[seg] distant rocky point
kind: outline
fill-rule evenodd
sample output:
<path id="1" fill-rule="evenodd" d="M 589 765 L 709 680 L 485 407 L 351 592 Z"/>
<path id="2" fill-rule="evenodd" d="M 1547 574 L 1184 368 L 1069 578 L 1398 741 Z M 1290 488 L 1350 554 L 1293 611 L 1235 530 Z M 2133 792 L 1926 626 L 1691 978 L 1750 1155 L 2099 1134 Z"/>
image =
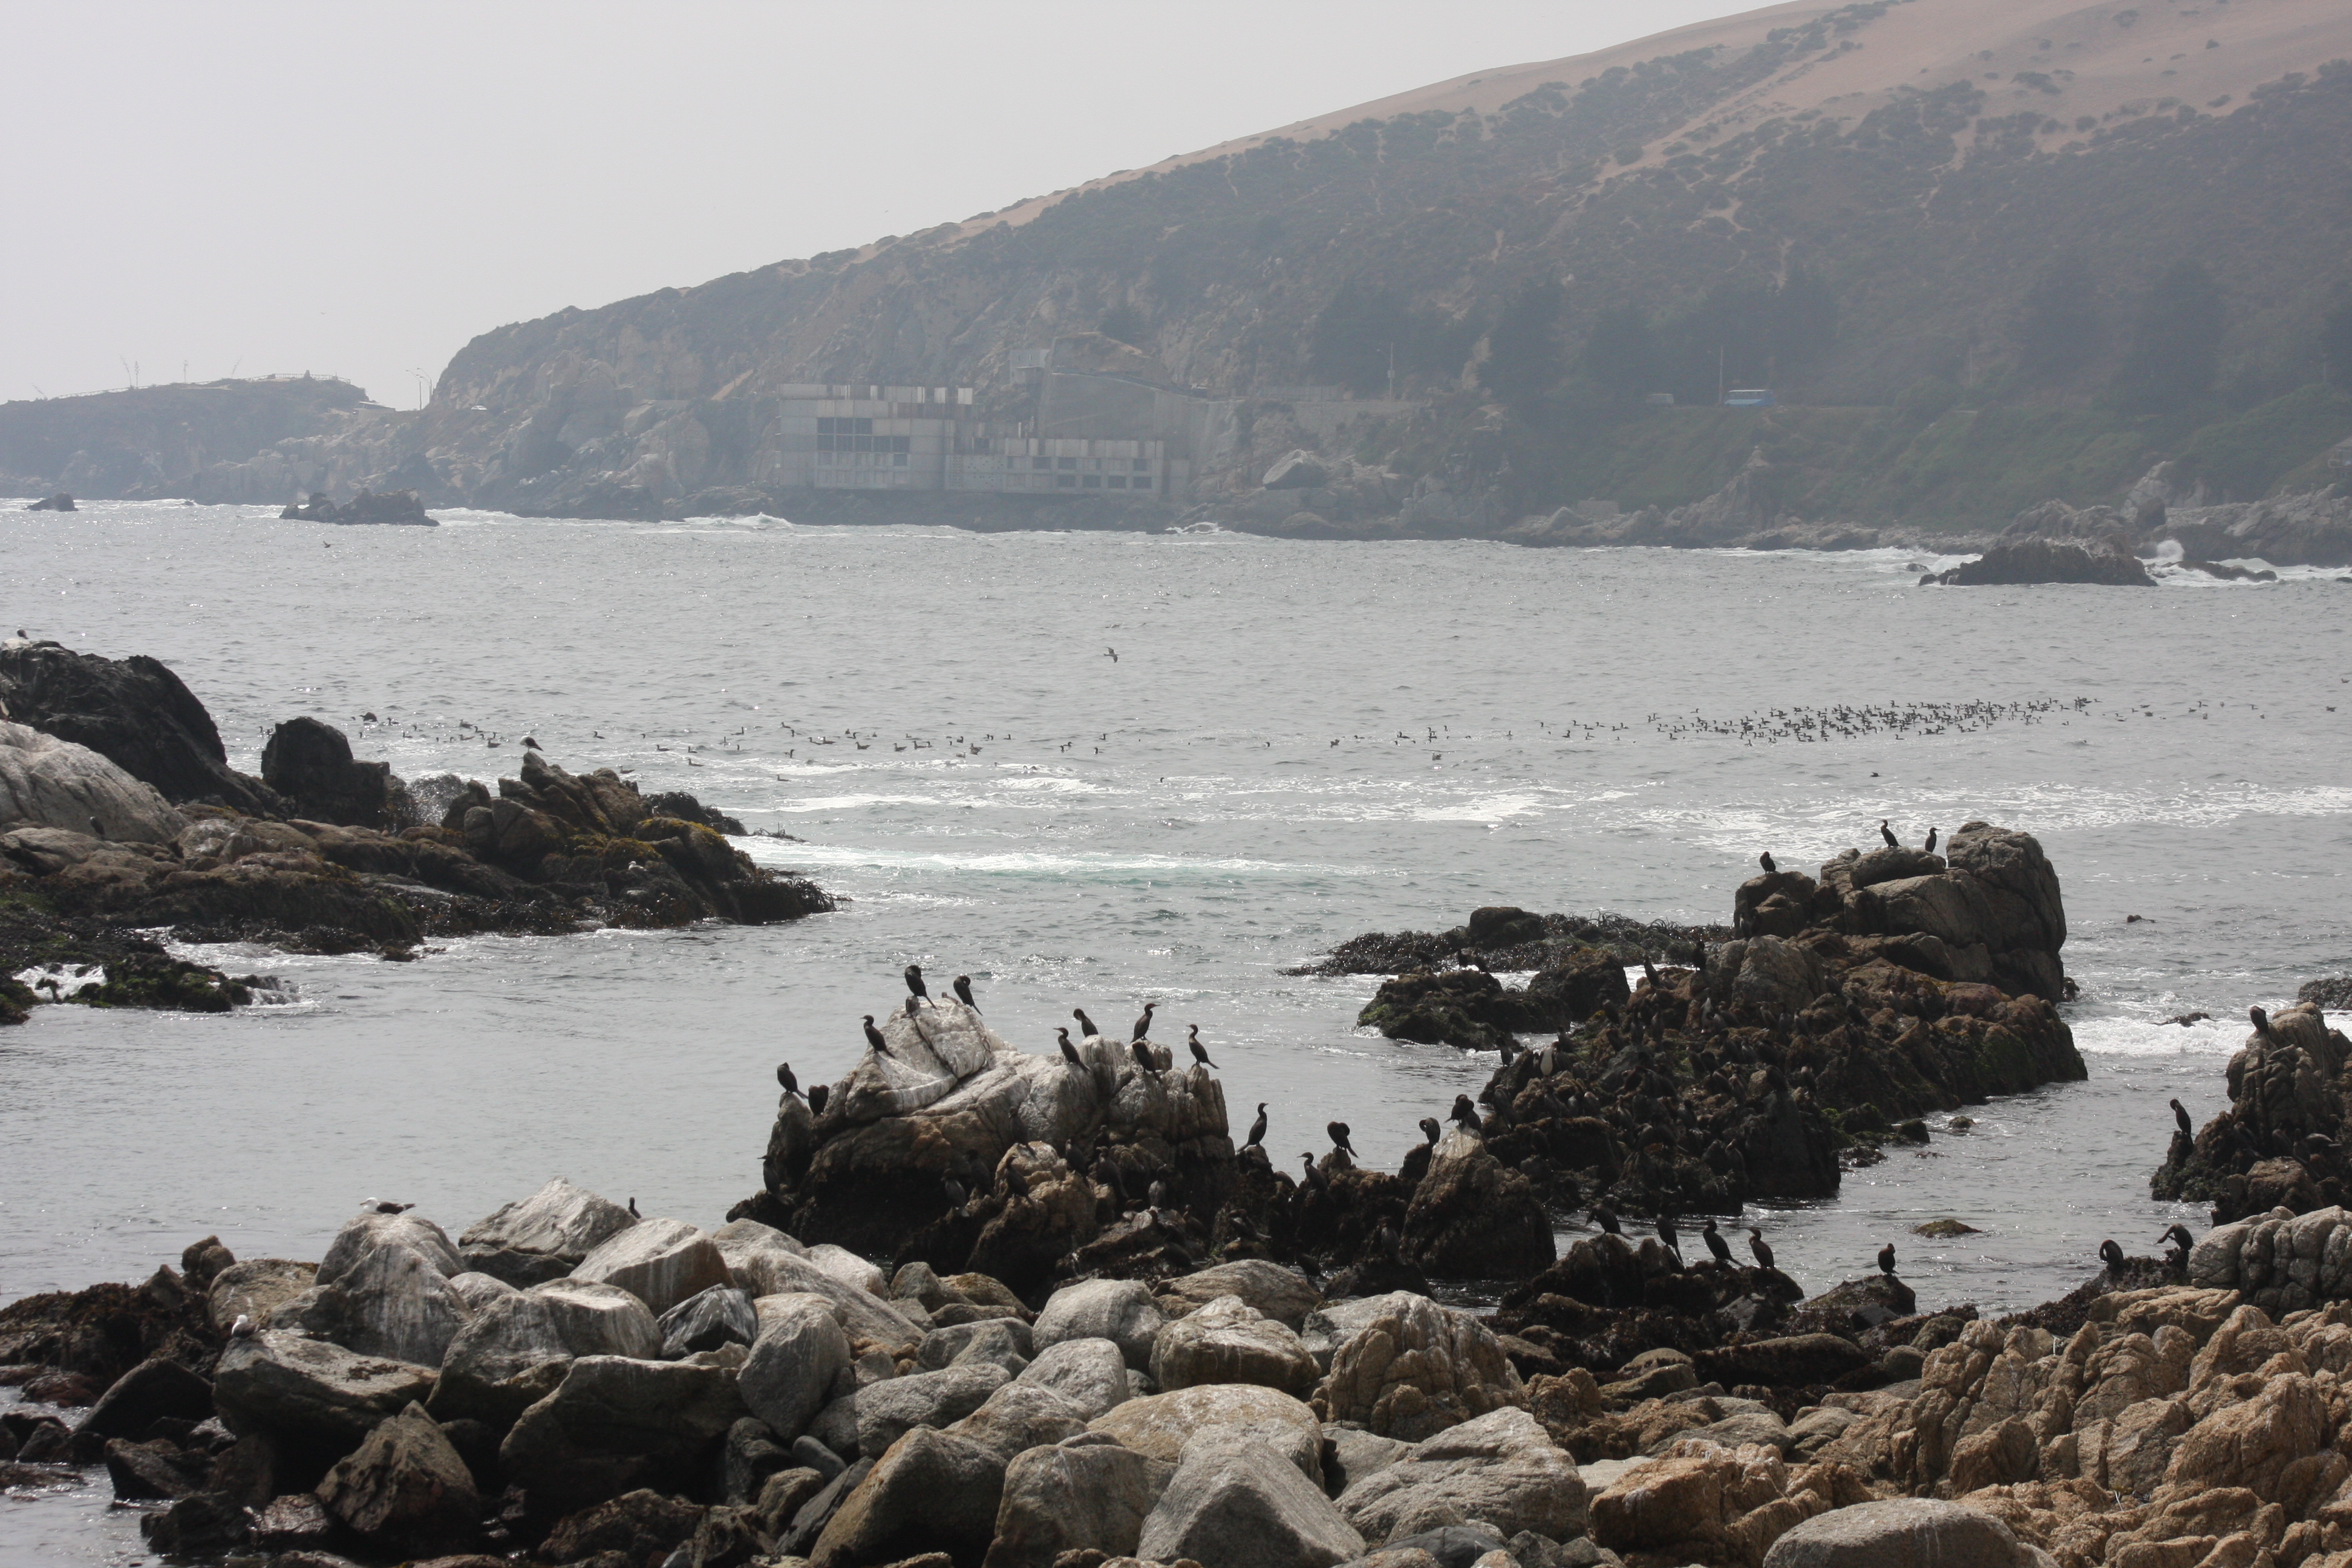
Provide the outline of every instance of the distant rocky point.
<path id="1" fill-rule="evenodd" d="M 376 493 L 362 489 L 348 502 L 338 505 L 325 491 L 313 492 L 304 504 L 289 504 L 280 514 L 281 519 L 346 524 L 381 524 L 437 526 L 437 521 L 427 514 L 415 490 L 403 490 Z"/>
<path id="2" fill-rule="evenodd" d="M 1979 558 L 1941 573 L 1923 575 L 1921 584 L 1966 585 L 2007 585 L 2059 584 L 2155 586 L 2155 581 L 2138 561 L 2124 550 L 2107 544 L 2090 549 L 2078 544 L 2034 539 L 1993 545 Z"/>

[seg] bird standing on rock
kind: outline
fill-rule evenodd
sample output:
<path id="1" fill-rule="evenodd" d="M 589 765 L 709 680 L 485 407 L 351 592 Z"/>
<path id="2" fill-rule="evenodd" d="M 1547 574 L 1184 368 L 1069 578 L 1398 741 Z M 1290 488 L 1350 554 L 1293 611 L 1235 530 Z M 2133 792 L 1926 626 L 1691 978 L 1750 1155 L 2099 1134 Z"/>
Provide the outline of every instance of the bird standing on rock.
<path id="1" fill-rule="evenodd" d="M 627 1201 L 627 1210 L 634 1218 L 642 1218 L 633 1195 Z"/>
<path id="2" fill-rule="evenodd" d="M 1188 1026 L 1188 1047 L 1194 1060 L 1198 1063 L 1214 1069 L 1218 1067 L 1211 1058 L 1206 1048 L 1198 1038 L 1198 1025 Z"/>
<path id="3" fill-rule="evenodd" d="M 1760 1268 L 1769 1270 L 1775 1268 L 1774 1257 L 1771 1247 L 1762 1239 L 1759 1229 L 1749 1227 L 1749 1247 Z"/>
<path id="4" fill-rule="evenodd" d="M 807 1093 L 806 1100 L 813 1116 L 821 1116 L 824 1110 L 829 1096 L 829 1086 L 820 1083 L 811 1087 Z"/>
<path id="5" fill-rule="evenodd" d="M 1144 1005 L 1143 1012 L 1135 1021 L 1130 1038 L 1136 1042 L 1148 1039 L 1153 1014 L 1156 1008 L 1156 1003 L 1147 1002 Z"/>
<path id="6" fill-rule="evenodd" d="M 1268 1125 L 1265 1102 L 1258 1102 L 1256 1110 L 1256 1114 L 1251 1125 L 1244 1147 L 1262 1146 Z"/>
<path id="7" fill-rule="evenodd" d="M 1777 865 L 1769 851 L 1759 855 L 1759 861 L 1763 870 L 1769 874 L 1777 873 Z"/>
<path id="8" fill-rule="evenodd" d="M 1720 1234 L 1714 1217 L 1708 1217 L 1704 1222 L 1702 1234 L 1710 1253 L 1717 1263 L 1727 1268 L 1733 1266 L 1733 1258 L 1729 1246 Z"/>
<path id="9" fill-rule="evenodd" d="M 1888 819 L 1882 819 L 1880 826 L 1883 840 L 1886 847 L 1900 847 L 1899 840 L 1891 829 Z"/>
<path id="10" fill-rule="evenodd" d="M 1423 1133 L 1427 1145 L 1433 1148 L 1442 1138 L 1442 1125 L 1433 1118 L 1424 1117 L 1417 1123 Z"/>
<path id="11" fill-rule="evenodd" d="M 868 1045 L 875 1052 L 886 1056 L 890 1054 L 886 1038 L 875 1025 L 873 1015 L 865 1015 L 863 1018 L 865 1035 Z"/>
<path id="12" fill-rule="evenodd" d="M 1084 1068 L 1085 1062 L 1071 1040 L 1067 1027 L 1061 1027 L 1056 1029 L 1057 1042 L 1061 1055 L 1070 1067 Z"/>
<path id="13" fill-rule="evenodd" d="M 1597 1205 L 1591 1212 L 1591 1222 L 1604 1233 L 1613 1236 L 1622 1236 L 1622 1232 L 1619 1218 L 1611 1209 Z"/>
<path id="14" fill-rule="evenodd" d="M 239 1313 L 230 1329 L 229 1337 L 239 1340 L 252 1338 L 257 1331 L 257 1326 L 253 1319 L 247 1314 Z"/>
<path id="15" fill-rule="evenodd" d="M 1655 1228 L 1659 1237 L 1679 1264 L 1681 1259 L 1677 1229 L 1671 1215 L 1661 1214 L 1657 1219 Z"/>
<path id="16" fill-rule="evenodd" d="M 2177 1124 L 2180 1132 L 2193 1137 L 2194 1131 L 2192 1119 L 2180 1101 L 2175 1098 L 2168 1102 L 2175 1115 Z"/>
<path id="17" fill-rule="evenodd" d="M 1479 1116 L 1475 1104 L 1466 1094 L 1457 1094 L 1449 1118 L 1468 1131 L 1477 1131 L 1480 1128 Z"/>
<path id="18" fill-rule="evenodd" d="M 1328 1185 L 1326 1178 L 1316 1165 L 1314 1157 L 1311 1152 L 1303 1152 L 1301 1156 L 1305 1168 L 1303 1186 L 1306 1191 L 1314 1192 L 1326 1189 Z"/>
<path id="19" fill-rule="evenodd" d="M 1938 839 L 1938 829 L 1932 826 L 1924 843 L 1924 851 L 1931 855 L 1935 852 Z"/>
<path id="20" fill-rule="evenodd" d="M 780 1085 L 787 1095 L 797 1097 L 800 1092 L 796 1078 L 789 1063 L 780 1063 L 776 1069 L 776 1077 Z"/>
<path id="21" fill-rule="evenodd" d="M 2159 1238 L 2159 1242 L 2170 1241 L 2175 1244 L 2168 1255 L 2168 1260 L 2175 1272 L 2184 1272 L 2194 1246 L 2194 1239 L 2184 1226 L 2175 1223 Z"/>
<path id="22" fill-rule="evenodd" d="M 1130 1052 L 1141 1071 L 1157 1076 L 1159 1069 L 1149 1045 L 1143 1038 L 1138 1037 L 1130 1042 Z"/>
<path id="23" fill-rule="evenodd" d="M 941 1189 L 952 1211 L 960 1212 L 963 1209 L 967 1197 L 966 1190 L 951 1174 L 942 1177 Z"/>
<path id="24" fill-rule="evenodd" d="M 1099 1037 L 1100 1031 L 1094 1026 L 1082 1008 L 1074 1008 L 1072 1016 L 1079 1026 L 1082 1038 Z"/>
<path id="25" fill-rule="evenodd" d="M 1327 1123 L 1327 1131 L 1336 1148 L 1349 1154 L 1351 1159 L 1357 1157 L 1350 1142 L 1350 1129 L 1343 1121 L 1334 1121 Z"/>
<path id="26" fill-rule="evenodd" d="M 919 965 L 910 963 L 904 970 L 904 978 L 910 995 L 909 1012 L 911 1016 L 914 999 L 929 1001 L 926 984 Z"/>
<path id="27" fill-rule="evenodd" d="M 2126 1263 L 2126 1256 L 2118 1245 L 2111 1238 L 2103 1241 L 2098 1250 L 2102 1261 L 2111 1273 L 2119 1273 Z"/>
<path id="28" fill-rule="evenodd" d="M 1896 1275 L 1895 1249 L 1891 1242 L 1884 1245 L 1877 1255 L 1877 1266 L 1883 1274 L 1891 1278 Z"/>
<path id="29" fill-rule="evenodd" d="M 2256 1033 L 2266 1039 L 2274 1037 L 2270 1019 L 2264 1009 L 2257 1005 L 2249 1008 L 2250 1019 Z"/>
<path id="30" fill-rule="evenodd" d="M 963 1005 L 975 1012 L 979 1010 L 973 996 L 971 980 L 968 975 L 958 975 L 953 982 L 953 988 L 957 995 Z"/>

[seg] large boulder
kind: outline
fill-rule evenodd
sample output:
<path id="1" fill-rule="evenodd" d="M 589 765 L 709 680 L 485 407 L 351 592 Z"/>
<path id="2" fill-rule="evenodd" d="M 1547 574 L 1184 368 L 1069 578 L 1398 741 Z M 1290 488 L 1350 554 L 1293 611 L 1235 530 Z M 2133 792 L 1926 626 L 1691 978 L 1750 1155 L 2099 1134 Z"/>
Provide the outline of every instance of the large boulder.
<path id="1" fill-rule="evenodd" d="M 1457 1426 L 1419 1444 L 1399 1460 L 1350 1485 L 1338 1499 L 1340 1510 L 1368 1541 L 1378 1542 L 1468 1520 L 1488 1524 L 1507 1538 L 1527 1530 L 1558 1542 L 1572 1540 L 1585 1532 L 1586 1491 L 1573 1461 L 1526 1410 L 1505 1407 Z"/>
<path id="2" fill-rule="evenodd" d="M 1402 1294 L 1337 1349 L 1313 1403 L 1323 1420 L 1357 1422 L 1378 1435 L 1419 1442 L 1449 1427 L 1505 1407 L 1526 1405 L 1526 1388 L 1492 1331 L 1465 1314 L 1454 1312 L 1425 1298 Z"/>
<path id="3" fill-rule="evenodd" d="M 1788 1473 L 1779 1452 L 1760 1446 L 1731 1450 L 1705 1439 L 1686 1439 L 1675 1445 L 1665 1456 L 1624 1472 L 1590 1502 L 1593 1538 L 1612 1550 L 1706 1557 L 1710 1560 L 1747 1553 L 1739 1550 L 1741 1521 L 1780 1501 L 1788 1487 Z"/>
<path id="4" fill-rule="evenodd" d="M 692 1489 L 710 1474 L 726 1432 L 745 1412 L 732 1373 L 718 1367 L 599 1355 L 574 1360 L 556 1390 L 524 1411 L 499 1446 L 499 1464 L 509 1480 L 523 1488 L 534 1513 L 552 1519 L 640 1487 L 677 1490 Z"/>
<path id="5" fill-rule="evenodd" d="M 925 1426 L 906 1431 L 891 1444 L 824 1527 L 810 1555 L 811 1568 L 866 1568 L 935 1552 L 947 1552 L 961 1568 L 976 1568 L 987 1552 L 994 1531 L 1005 1470 L 1003 1460 L 978 1443 Z"/>
<path id="6" fill-rule="evenodd" d="M 1218 1298 L 1188 1316 L 1166 1325 L 1157 1336 L 1150 1360 L 1150 1376 L 1163 1391 L 1213 1384 L 1251 1384 L 1275 1388 L 1302 1399 L 1313 1393 L 1322 1371 L 1289 1326 L 1264 1316 L 1236 1296 Z"/>
<path id="7" fill-rule="evenodd" d="M 227 1343 L 215 1371 L 214 1399 L 221 1417 L 234 1433 L 270 1432 L 350 1448 L 383 1418 L 431 1395 L 436 1374 L 432 1368 L 358 1354 L 333 1344 L 282 1331 L 265 1331 Z"/>
<path id="8" fill-rule="evenodd" d="M 482 1505 L 469 1469 L 440 1428 L 421 1407 L 413 1403 L 373 1429 L 356 1451 L 337 1462 L 318 1487 L 317 1495 L 333 1516 L 381 1551 L 419 1558 L 461 1549 L 477 1533 Z"/>
<path id="9" fill-rule="evenodd" d="M 331 1242 L 318 1268 L 317 1282 L 321 1285 L 332 1283 L 378 1247 L 401 1245 L 414 1250 L 442 1276 L 455 1276 L 467 1268 L 446 1233 L 435 1222 L 412 1212 L 387 1214 L 369 1212 L 346 1221 Z"/>
<path id="10" fill-rule="evenodd" d="M 1187 1276 L 1160 1282 L 1155 1288 L 1154 1301 L 1166 1319 L 1180 1319 L 1223 1297 L 1236 1297 L 1263 1316 L 1297 1329 L 1321 1300 L 1321 1292 L 1295 1270 L 1264 1258 L 1247 1258 L 1220 1264 Z"/>
<path id="11" fill-rule="evenodd" d="M 571 1274 L 572 1279 L 619 1286 L 637 1296 L 656 1316 L 714 1285 L 731 1283 L 726 1260 L 708 1233 L 685 1222 L 661 1218 L 646 1218 L 616 1233 L 588 1254 Z"/>
<path id="12" fill-rule="evenodd" d="M 656 1318 L 642 1299 L 618 1286 L 565 1278 L 534 1286 L 524 1293 L 542 1301 L 552 1318 L 558 1334 L 573 1356 L 611 1355 L 637 1359 L 657 1358 L 663 1339 Z"/>
<path id="13" fill-rule="evenodd" d="M 172 843 L 186 825 L 181 814 L 152 785 L 135 778 L 100 753 L 21 723 L 0 721 L 0 831 L 26 827 L 47 827 L 81 835 L 97 829 L 106 839 L 161 845 Z"/>
<path id="14" fill-rule="evenodd" d="M 484 1302 L 448 1344 L 428 1408 L 437 1420 L 473 1419 L 503 1433 L 530 1406 L 554 1391 L 575 1353 L 564 1337 L 556 1311 L 544 1295 L 519 1291 Z"/>
<path id="15" fill-rule="evenodd" d="M 1954 832 L 1946 845 L 1944 872 L 1901 877 L 1864 885 L 1857 879 L 1843 896 L 1845 926 L 1859 933 L 1933 936 L 1950 956 L 1955 979 L 1990 982 L 2012 995 L 2034 994 L 2052 1004 L 2063 1000 L 2064 981 L 2059 953 L 2068 934 L 2058 878 L 2037 840 L 2030 835 L 1971 820 Z"/>
<path id="16" fill-rule="evenodd" d="M 1066 1340 L 1043 1350 L 1015 1376 L 1018 1382 L 1047 1387 L 1066 1398 L 1089 1420 L 1103 1415 L 1132 1396 L 1129 1370 L 1118 1345 L 1107 1339 Z"/>
<path id="17" fill-rule="evenodd" d="M 1055 1444 L 1087 1435 L 1087 1416 L 1074 1404 L 1049 1389 L 1015 1381 L 1000 1385 L 980 1407 L 945 1429 L 992 1450 L 1005 1463 L 1029 1449 Z"/>
<path id="18" fill-rule="evenodd" d="M 1254 1568 L 1328 1568 L 1360 1555 L 1366 1543 L 1332 1501 L 1276 1451 L 1257 1441 L 1209 1432 L 1186 1445 L 1174 1475 L 1142 1525 L 1135 1555 L 1160 1563 L 1187 1559 L 1204 1563 L 1249 1563 Z"/>
<path id="19" fill-rule="evenodd" d="M 854 1394 L 858 1450 L 868 1458 L 878 1458 L 907 1431 L 917 1426 L 944 1427 L 977 1411 L 999 1388 L 1013 1380 L 1010 1372 L 991 1363 L 975 1363 L 887 1379 L 861 1388 Z"/>
<path id="20" fill-rule="evenodd" d="M 1764 1568 L 2029 1568 L 2050 1560 L 2019 1541 L 2008 1524 L 1986 1512 L 1958 1503 L 1921 1498 L 1904 1498 L 1838 1508 L 1801 1522 L 1780 1536 L 1764 1558 Z"/>
<path id="21" fill-rule="evenodd" d="M 1979 557 L 1939 574 L 1922 576 L 1922 585 L 1931 583 L 1946 585 L 2018 585 L 2063 584 L 2074 584 L 2156 586 L 2155 581 L 2128 550 L 2105 541 L 2092 546 L 2029 537 L 1992 544 Z"/>
<path id="22" fill-rule="evenodd" d="M 213 1279 L 207 1290 L 207 1311 L 215 1327 L 226 1334 L 241 1316 L 257 1324 L 265 1321 L 274 1308 L 314 1287 L 318 1266 L 310 1262 L 283 1259 L 249 1259 L 225 1268 Z"/>
<path id="23" fill-rule="evenodd" d="M 637 1221 L 626 1209 L 557 1176 L 526 1198 L 509 1203 L 469 1227 L 460 1236 L 459 1246 L 465 1265 L 522 1288 L 570 1274 L 591 1252 Z"/>
<path id="24" fill-rule="evenodd" d="M 52 643 L 12 643 L 0 648 L 0 708 L 10 719 L 101 754 L 174 804 L 213 802 L 259 816 L 283 816 L 286 804 L 261 781 L 229 769 L 218 732 L 208 712 L 168 667 L 151 658 L 138 655 L 120 661 L 74 652 Z"/>
<path id="25" fill-rule="evenodd" d="M 1528 1177 L 1495 1160 L 1480 1135 L 1458 1127 L 1444 1136 L 1431 1154 L 1427 1173 L 1414 1191 L 1402 1226 L 1404 1260 L 1434 1276 L 1481 1278 L 1523 1277 L 1542 1271 L 1558 1258 L 1550 1219 Z"/>
<path id="26" fill-rule="evenodd" d="M 339 1296 L 340 1342 L 358 1353 L 438 1367 L 451 1342 L 471 1314 L 466 1301 L 435 1264 L 408 1245 L 392 1244 L 373 1247 L 324 1288 Z"/>
<path id="27" fill-rule="evenodd" d="M 851 1361 L 850 1342 L 824 1298 L 807 1293 L 763 1298 L 755 1314 L 757 1331 L 749 1357 L 738 1373 L 738 1387 L 744 1404 L 785 1443 L 799 1436 L 814 1415 L 828 1402 L 837 1379 Z"/>
<path id="28" fill-rule="evenodd" d="M 1006 1466 L 994 1533 L 983 1568 L 1052 1568 L 1062 1552 L 1093 1549 L 1118 1558 L 1136 1554 L 1143 1523 L 1158 1502 L 1177 1468 L 1172 1463 L 1150 1458 L 1100 1435 L 1091 1435 L 1024 1451 Z"/>
<path id="29" fill-rule="evenodd" d="M 348 738 L 340 729 L 306 716 L 279 722 L 265 745 L 261 759 L 262 781 L 288 800 L 297 816 L 332 824 L 394 831 L 411 825 L 407 792 L 384 762 L 366 763 L 354 760 Z"/>
<path id="30" fill-rule="evenodd" d="M 212 1387 L 199 1374 L 168 1357 L 153 1356 L 139 1363 L 110 1384 L 78 1425 L 77 1431 L 111 1438 L 142 1436 L 159 1417 L 199 1422 L 213 1413 Z"/>
<path id="31" fill-rule="evenodd" d="M 1108 1436 L 1142 1454 L 1171 1462 L 1181 1460 L 1187 1442 L 1202 1434 L 1215 1434 L 1227 1442 L 1255 1442 L 1287 1458 L 1309 1480 L 1321 1485 L 1322 1429 L 1312 1408 L 1280 1391 L 1256 1385 L 1227 1384 L 1201 1386 L 1128 1400 L 1089 1423 L 1089 1431 Z"/>
<path id="32" fill-rule="evenodd" d="M 714 1351 L 728 1343 L 749 1345 L 759 1331 L 760 1321 L 748 1294 L 728 1284 L 715 1285 L 673 1307 L 656 1321 L 663 1336 L 663 1355 L 673 1360 L 698 1352 Z"/>
<path id="33" fill-rule="evenodd" d="M 814 1295 L 823 1298 L 849 1339 L 896 1352 L 919 1343 L 924 1331 L 908 1309 L 920 1313 L 920 1305 L 887 1300 L 847 1282 L 800 1253 L 766 1246 L 749 1255 L 748 1266 L 733 1273 L 734 1282 L 758 1300 L 779 1295 Z"/>
<path id="34" fill-rule="evenodd" d="M 1087 1339 L 1108 1340 L 1118 1345 L 1130 1367 L 1148 1371 L 1153 1348 L 1165 1321 L 1147 1286 L 1135 1280 L 1092 1279 L 1064 1287 L 1050 1298 L 1033 1326 L 1033 1340 L 1040 1351 L 1068 1340 Z"/>

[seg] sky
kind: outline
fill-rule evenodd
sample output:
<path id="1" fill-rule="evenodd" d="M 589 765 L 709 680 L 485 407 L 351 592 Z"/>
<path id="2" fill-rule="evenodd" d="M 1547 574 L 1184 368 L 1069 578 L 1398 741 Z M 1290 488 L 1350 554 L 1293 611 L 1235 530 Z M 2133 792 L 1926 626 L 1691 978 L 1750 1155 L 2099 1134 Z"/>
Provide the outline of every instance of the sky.
<path id="1" fill-rule="evenodd" d="M 0 246 L 0 401 L 233 374 L 310 372 L 351 378 L 385 404 L 414 407 L 457 349 L 493 327 L 917 230 L 1329 110 L 1492 67 L 1570 56 L 1751 6 L 1743 0 L 1469 0 L 1436 8 L 1402 0 L 996 0 L 801 3 L 414 0 L 386 5 L 0 0 L 0 58 L 10 59 Z"/>

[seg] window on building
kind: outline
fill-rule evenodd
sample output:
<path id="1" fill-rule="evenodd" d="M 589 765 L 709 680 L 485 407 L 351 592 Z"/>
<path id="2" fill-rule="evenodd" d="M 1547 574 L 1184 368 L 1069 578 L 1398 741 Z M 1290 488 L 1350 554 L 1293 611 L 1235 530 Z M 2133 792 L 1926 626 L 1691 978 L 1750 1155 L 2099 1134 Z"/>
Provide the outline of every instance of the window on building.
<path id="1" fill-rule="evenodd" d="M 1132 460 L 1132 468 L 1134 472 L 1140 473 L 1150 472 L 1150 460 L 1146 458 L 1137 458 Z"/>
<path id="2" fill-rule="evenodd" d="M 1076 488 L 1077 481 L 1076 476 L 1056 474 L 1056 488 Z"/>
<path id="3" fill-rule="evenodd" d="M 1078 459 L 1074 457 L 1061 457 L 1057 461 L 1059 469 L 1066 471 L 1075 471 L 1078 467 Z"/>
<path id="4" fill-rule="evenodd" d="M 890 448 L 894 453 L 904 454 L 911 451 L 911 437 L 890 437 L 891 445 Z"/>
<path id="5" fill-rule="evenodd" d="M 1132 488 L 1139 489 L 1146 489 L 1154 488 L 1154 479 L 1149 476 L 1136 476 L 1132 481 Z"/>
<path id="6" fill-rule="evenodd" d="M 904 450 L 892 454 L 893 466 L 898 468 L 905 468 L 908 466 L 909 457 Z"/>
<path id="7" fill-rule="evenodd" d="M 1032 458 L 1033 468 L 1038 470 L 1050 470 L 1055 464 L 1050 457 L 1039 456 Z"/>
<path id="8" fill-rule="evenodd" d="M 1102 488 L 1102 479 L 1098 476 L 1087 474 L 1084 478 L 1084 488 L 1097 489 Z"/>
<path id="9" fill-rule="evenodd" d="M 1129 481 L 1125 476 L 1113 476 L 1108 479 L 1108 487 L 1112 489 L 1127 489 Z"/>
<path id="10" fill-rule="evenodd" d="M 820 416 L 817 422 L 819 435 L 871 435 L 873 424 L 872 417 L 847 417 Z"/>

